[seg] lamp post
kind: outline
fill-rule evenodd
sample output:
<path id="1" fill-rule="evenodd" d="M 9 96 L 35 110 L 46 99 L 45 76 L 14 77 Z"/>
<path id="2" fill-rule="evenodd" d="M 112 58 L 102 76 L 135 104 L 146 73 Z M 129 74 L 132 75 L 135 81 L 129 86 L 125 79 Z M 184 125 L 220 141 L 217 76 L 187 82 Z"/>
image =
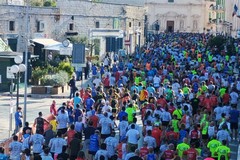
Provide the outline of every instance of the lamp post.
<path id="1" fill-rule="evenodd" d="M 11 71 L 15 76 L 16 74 L 17 84 L 17 93 L 16 106 L 16 110 L 17 112 L 17 108 L 19 107 L 19 86 L 21 75 L 21 73 L 26 71 L 26 66 L 23 64 L 22 63 L 23 60 L 21 56 L 17 56 L 14 58 L 14 62 L 17 64 L 11 66 Z"/>

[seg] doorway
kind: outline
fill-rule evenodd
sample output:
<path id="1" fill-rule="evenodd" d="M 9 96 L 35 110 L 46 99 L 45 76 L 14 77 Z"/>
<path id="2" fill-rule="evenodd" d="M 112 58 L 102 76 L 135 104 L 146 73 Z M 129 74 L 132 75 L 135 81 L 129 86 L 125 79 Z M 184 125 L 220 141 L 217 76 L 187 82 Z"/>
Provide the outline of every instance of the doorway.
<path id="1" fill-rule="evenodd" d="M 174 32 L 174 21 L 167 21 L 167 32 Z"/>

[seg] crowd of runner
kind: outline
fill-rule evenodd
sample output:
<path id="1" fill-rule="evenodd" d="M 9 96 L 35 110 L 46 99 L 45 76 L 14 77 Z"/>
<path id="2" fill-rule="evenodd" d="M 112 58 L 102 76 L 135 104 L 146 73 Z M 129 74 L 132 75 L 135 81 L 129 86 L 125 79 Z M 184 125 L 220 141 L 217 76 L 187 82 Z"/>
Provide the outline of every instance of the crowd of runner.
<path id="1" fill-rule="evenodd" d="M 13 136 L 13 142 L 9 145 L 11 160 L 32 159 L 52 160 L 128 160 L 172 160 L 186 159 L 191 160 L 201 159 L 210 160 L 229 160 L 231 151 L 228 144 L 232 141 L 238 141 L 238 119 L 240 113 L 237 108 L 240 90 L 238 43 L 235 44 L 236 54 L 229 55 L 215 48 L 206 47 L 210 36 L 206 34 L 179 33 L 159 34 L 152 37 L 153 41 L 141 49 L 137 48 L 133 55 L 107 55 L 100 66 L 93 63 L 91 67 L 92 83 L 86 88 L 79 88 L 76 92 L 75 75 L 69 82 L 72 98 L 58 108 L 54 100 L 49 110 L 53 117 L 50 121 L 43 119 L 41 111 L 35 121 L 33 127 L 37 129 L 34 134 L 28 123 L 24 124 L 21 137 Z M 20 119 L 21 107 L 14 116 Z M 44 130 L 44 123 L 49 123 L 48 128 Z M 5 156 L 0 153 L 0 159 Z M 4 148 L 0 148 L 2 154 Z"/>

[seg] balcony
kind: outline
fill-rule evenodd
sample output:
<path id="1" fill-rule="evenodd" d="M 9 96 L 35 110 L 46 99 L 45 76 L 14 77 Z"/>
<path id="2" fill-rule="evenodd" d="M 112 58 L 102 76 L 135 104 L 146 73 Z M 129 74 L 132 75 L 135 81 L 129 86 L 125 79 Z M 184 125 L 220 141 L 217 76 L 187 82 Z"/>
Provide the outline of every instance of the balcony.
<path id="1" fill-rule="evenodd" d="M 224 7 L 220 5 L 215 5 L 217 6 L 211 6 L 210 9 L 216 12 L 224 12 L 225 10 L 225 8 Z"/>

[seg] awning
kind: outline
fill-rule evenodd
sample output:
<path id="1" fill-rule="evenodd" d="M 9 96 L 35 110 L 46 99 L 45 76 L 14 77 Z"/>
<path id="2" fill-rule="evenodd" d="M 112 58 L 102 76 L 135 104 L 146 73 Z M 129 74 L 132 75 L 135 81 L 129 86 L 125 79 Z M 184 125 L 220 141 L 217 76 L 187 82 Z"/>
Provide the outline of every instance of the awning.
<path id="1" fill-rule="evenodd" d="M 52 50 L 59 51 L 63 48 L 72 48 L 72 44 L 70 43 L 68 47 L 65 47 L 61 44 L 63 43 L 58 43 L 60 44 L 50 45 L 49 45 L 43 48 L 46 50 Z"/>
<path id="2" fill-rule="evenodd" d="M 38 43 L 44 45 L 44 47 L 55 45 L 61 44 L 61 42 L 56 41 L 52 39 L 40 38 L 38 39 L 34 39 L 30 40 L 36 43 Z"/>

